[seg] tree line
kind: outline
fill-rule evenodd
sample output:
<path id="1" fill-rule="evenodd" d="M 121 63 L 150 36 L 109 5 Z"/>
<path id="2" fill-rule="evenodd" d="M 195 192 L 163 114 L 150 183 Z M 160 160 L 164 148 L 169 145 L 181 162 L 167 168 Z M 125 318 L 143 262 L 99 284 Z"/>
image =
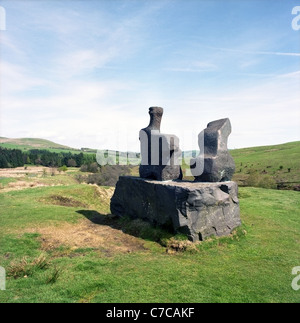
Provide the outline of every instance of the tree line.
<path id="1" fill-rule="evenodd" d="M 77 154 L 73 154 L 70 152 L 62 152 L 58 153 L 45 150 L 40 150 L 34 149 L 27 152 L 22 151 L 17 149 L 9 149 L 0 147 L 0 168 L 9 168 L 22 167 L 26 164 L 36 165 L 40 165 L 48 167 L 60 167 L 64 166 L 73 167 L 80 167 L 83 165 L 89 165 L 96 162 L 96 154 L 87 154 L 81 153 Z"/>

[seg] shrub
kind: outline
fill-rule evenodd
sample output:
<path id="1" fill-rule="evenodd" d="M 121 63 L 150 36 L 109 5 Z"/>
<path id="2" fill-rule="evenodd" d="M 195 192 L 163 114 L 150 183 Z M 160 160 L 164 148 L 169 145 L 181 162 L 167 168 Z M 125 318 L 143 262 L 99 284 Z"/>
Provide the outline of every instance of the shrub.
<path id="1" fill-rule="evenodd" d="M 89 184 L 96 184 L 100 186 L 115 186 L 119 178 L 119 176 L 123 176 L 130 175 L 131 173 L 131 167 L 127 166 L 116 166 L 118 165 L 113 166 L 108 165 L 103 167 L 102 166 L 99 173 L 92 174 L 87 177 L 86 182 Z"/>
<path id="2" fill-rule="evenodd" d="M 65 165 L 63 166 L 62 166 L 58 168 L 59 172 L 66 172 L 68 169 L 66 165 Z"/>
<path id="3" fill-rule="evenodd" d="M 100 168 L 98 164 L 97 163 L 94 163 L 90 164 L 88 168 L 89 172 L 94 173 L 98 173 L 100 170 Z"/>
<path id="4" fill-rule="evenodd" d="M 81 166 L 80 171 L 83 172 L 97 173 L 100 172 L 100 168 L 98 164 L 95 162 L 90 164 L 85 164 Z"/>
<path id="5" fill-rule="evenodd" d="M 98 171 L 95 173 L 87 175 L 78 175 L 75 177 L 78 182 L 81 183 L 95 184 L 101 186 L 115 186 L 119 178 L 119 176 L 126 176 L 131 175 L 131 171 L 132 167 L 130 166 L 122 166 L 116 165 L 112 166 L 108 165 L 100 168 L 96 163 Z M 87 165 L 84 165 L 86 166 L 81 168 L 82 171 L 86 170 Z"/>
<path id="6" fill-rule="evenodd" d="M 75 178 L 80 184 L 86 182 L 87 182 L 87 176 L 85 176 L 78 174 L 80 175 L 76 175 Z"/>
<path id="7" fill-rule="evenodd" d="M 88 172 L 89 170 L 88 169 L 88 165 L 82 165 L 80 169 L 81 172 Z"/>
<path id="8" fill-rule="evenodd" d="M 73 159 L 69 159 L 67 165 L 68 163 L 68 167 L 76 167 L 77 165 L 76 161 Z"/>
<path id="9" fill-rule="evenodd" d="M 250 173 L 248 178 L 245 182 L 245 186 L 254 187 L 258 187 L 270 189 L 275 189 L 277 188 L 277 184 L 275 180 L 272 176 L 263 174 L 260 174 L 253 170 L 253 169 L 248 172 Z"/>
<path id="10" fill-rule="evenodd" d="M 269 189 L 275 189 L 277 188 L 277 184 L 273 177 L 268 175 L 269 176 L 263 176 L 263 177 L 259 182 L 258 187 Z"/>
<path id="11" fill-rule="evenodd" d="M 249 172 L 249 176 L 245 182 L 245 185 L 248 186 L 253 187 L 257 187 L 261 177 L 256 171 L 251 169 Z"/>

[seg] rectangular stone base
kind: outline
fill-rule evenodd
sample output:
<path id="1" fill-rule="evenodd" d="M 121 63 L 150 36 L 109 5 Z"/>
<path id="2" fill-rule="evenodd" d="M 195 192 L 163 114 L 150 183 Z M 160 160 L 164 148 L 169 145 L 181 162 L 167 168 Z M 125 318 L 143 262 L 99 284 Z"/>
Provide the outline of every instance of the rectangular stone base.
<path id="1" fill-rule="evenodd" d="M 224 236 L 228 235 L 237 227 L 241 225 L 238 195 L 238 185 L 234 182 L 206 183 L 201 183 L 181 181 L 173 181 L 163 182 L 143 179 L 135 177 L 120 177 L 114 195 L 111 200 L 111 213 L 119 217 L 128 216 L 135 219 L 140 218 L 159 226 L 172 228 L 174 231 L 183 233 L 187 235 L 191 241 L 199 241 L 213 235 L 218 236 Z"/>

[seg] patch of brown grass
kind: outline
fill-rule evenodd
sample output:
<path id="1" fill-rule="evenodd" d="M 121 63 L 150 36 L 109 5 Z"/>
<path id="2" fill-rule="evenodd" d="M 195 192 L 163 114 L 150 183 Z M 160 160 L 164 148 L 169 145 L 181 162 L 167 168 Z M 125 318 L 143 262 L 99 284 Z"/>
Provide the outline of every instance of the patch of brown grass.
<path id="1" fill-rule="evenodd" d="M 110 205 L 110 201 L 114 193 L 115 189 L 114 187 L 104 188 L 99 186 L 95 184 L 87 184 L 93 186 L 94 186 L 95 190 L 95 197 L 99 197 L 103 205 L 104 206 L 109 207 Z"/>
<path id="2" fill-rule="evenodd" d="M 167 249 L 167 253 L 171 254 L 177 252 L 199 252 L 199 250 L 197 248 L 197 244 L 187 240 L 177 240 L 176 238 L 172 238 L 168 240 L 166 244 Z"/>
<path id="3" fill-rule="evenodd" d="M 68 207 L 81 207 L 86 208 L 89 206 L 77 200 L 76 200 L 69 197 L 65 197 L 60 195 L 52 195 L 46 200 L 48 201 L 52 204 L 57 205 Z"/>
<path id="4" fill-rule="evenodd" d="M 43 174 L 45 168 L 46 172 L 48 169 L 47 167 L 40 167 L 34 166 L 30 166 L 25 169 L 25 167 L 12 168 L 0 169 L 0 177 L 9 178 L 18 178 L 23 177 L 29 175 L 34 175 L 38 176 Z"/>
<path id="5" fill-rule="evenodd" d="M 91 248 L 99 250 L 109 256 L 120 253 L 128 253 L 146 250 L 142 240 L 126 234 L 119 230 L 113 228 L 107 225 L 101 225 L 93 223 L 86 219 L 76 224 L 65 223 L 58 226 L 43 227 L 35 229 L 27 230 L 25 231 L 38 233 L 41 235 L 42 249 L 46 251 L 54 250 L 62 246 L 68 247 L 73 251 L 80 248 Z"/>
<path id="6" fill-rule="evenodd" d="M 20 181 L 16 181 L 18 182 L 13 182 L 8 184 L 7 187 L 3 187 L 1 190 L 2 193 L 7 192 L 21 190 L 31 188 L 41 187 L 48 186 L 44 184 L 39 182 L 32 182 Z"/>

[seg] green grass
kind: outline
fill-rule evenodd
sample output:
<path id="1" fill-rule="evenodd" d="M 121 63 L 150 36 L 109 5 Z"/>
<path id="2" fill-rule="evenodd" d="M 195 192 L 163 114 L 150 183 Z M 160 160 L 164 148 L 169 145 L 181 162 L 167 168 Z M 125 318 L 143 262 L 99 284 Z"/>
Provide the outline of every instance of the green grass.
<path id="1" fill-rule="evenodd" d="M 1 178 L 0 176 L 0 189 L 5 187 L 10 183 L 12 183 L 16 181 L 15 179 L 11 178 Z"/>
<path id="2" fill-rule="evenodd" d="M 62 225 L 67 222 L 75 225 L 85 217 L 79 212 L 83 207 L 66 207 L 49 203 L 52 196 L 62 196 L 86 205 L 86 210 L 93 210 L 108 215 L 109 209 L 108 201 L 97 195 L 95 187 L 86 185 L 72 185 L 70 186 L 38 188 L 4 193 L 0 193 L 0 264 L 11 274 L 7 281 L 7 291 L 0 291 L 0 303 L 13 302 L 192 302 L 300 302 L 300 293 L 291 289 L 292 268 L 300 265 L 300 201 L 298 192 L 269 190 L 254 188 L 240 188 L 240 197 L 243 226 L 241 230 L 247 231 L 247 235 L 239 235 L 234 238 L 215 239 L 204 242 L 193 252 L 180 252 L 168 254 L 164 245 L 155 242 L 150 229 L 140 224 L 131 228 L 127 221 L 111 220 L 115 228 L 126 229 L 137 235 L 141 230 L 144 240 L 140 239 L 147 249 L 128 253 L 107 254 L 100 248 L 87 247 L 69 251 L 68 246 L 62 245 L 54 250 L 42 250 L 42 237 L 35 232 L 25 233 L 26 229 L 36 226 Z M 21 273 L 14 279 L 13 272 Z M 161 239 L 165 233 L 158 233 Z"/>
<path id="3" fill-rule="evenodd" d="M 73 201 L 75 201 L 82 205 L 88 205 L 89 208 L 92 208 L 100 212 L 108 212 L 108 202 L 102 203 L 93 186 L 85 185 L 70 185 L 68 186 L 44 187 L 42 188 L 26 189 L 19 191 L 13 191 L 0 194 L 0 205 L 1 213 L 0 220 L 0 234 L 11 229 L 24 229 L 35 225 L 46 224 L 59 224 L 59 222 L 69 222 L 74 223 L 79 218 L 77 213 L 74 210 L 70 212 L 69 208 L 67 208 L 57 205 L 52 205 L 53 196 L 61 196 L 69 198 Z M 78 209 L 83 209 L 79 207 Z"/>
<path id="4" fill-rule="evenodd" d="M 279 145 L 273 146 L 257 147 L 233 150 L 230 152 L 234 159 L 236 164 L 236 173 L 234 179 L 239 182 L 244 180 L 248 177 L 251 170 L 255 171 L 263 177 L 266 176 L 271 176 L 278 182 L 288 182 L 300 184 L 300 141 Z"/>
<path id="5" fill-rule="evenodd" d="M 230 150 L 230 153 L 234 159 L 236 167 L 236 172 L 233 178 L 240 186 L 253 186 L 272 188 L 276 188 L 278 183 L 285 183 L 281 188 L 289 189 L 293 189 L 300 186 L 300 141 L 280 145 L 256 147 L 232 150 Z M 189 169 L 189 158 L 186 158 L 187 163 L 184 163 L 183 170 Z M 193 177 L 184 177 L 189 180 L 193 180 Z"/>

